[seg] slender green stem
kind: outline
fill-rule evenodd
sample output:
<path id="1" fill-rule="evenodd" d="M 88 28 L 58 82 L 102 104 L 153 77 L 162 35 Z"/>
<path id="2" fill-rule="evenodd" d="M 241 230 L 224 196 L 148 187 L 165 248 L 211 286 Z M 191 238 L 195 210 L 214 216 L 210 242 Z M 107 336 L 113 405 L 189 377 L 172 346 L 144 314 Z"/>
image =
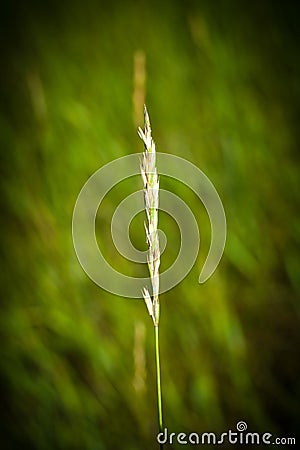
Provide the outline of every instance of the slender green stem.
<path id="1" fill-rule="evenodd" d="M 158 412 L 159 432 L 163 432 L 163 421 L 162 406 L 162 402 L 161 381 L 160 365 L 159 344 L 159 328 L 158 324 L 154 327 L 155 333 L 155 353 L 156 367 L 157 389 Z M 164 448 L 162 444 L 160 444 L 160 448 Z"/>

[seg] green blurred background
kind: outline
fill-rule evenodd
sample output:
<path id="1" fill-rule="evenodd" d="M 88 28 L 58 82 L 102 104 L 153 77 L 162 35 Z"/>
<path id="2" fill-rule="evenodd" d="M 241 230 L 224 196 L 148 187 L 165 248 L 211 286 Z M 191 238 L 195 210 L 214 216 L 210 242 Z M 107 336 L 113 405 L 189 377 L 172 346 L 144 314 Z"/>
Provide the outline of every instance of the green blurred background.
<path id="1" fill-rule="evenodd" d="M 228 238 L 223 258 L 214 276 L 202 286 L 196 282 L 210 244 L 209 221 L 199 201 L 189 189 L 162 176 L 160 185 L 182 196 L 198 219 L 202 239 L 199 257 L 192 271 L 177 287 L 161 296 L 161 357 L 165 424 L 171 432 L 225 432 L 240 420 L 247 421 L 249 431 L 270 432 L 277 436 L 295 436 L 299 427 L 299 348 L 300 238 L 299 143 L 300 89 L 299 12 L 292 2 L 268 1 L 165 1 L 117 2 L 32 1 L 21 3 L 12 0 L 1 2 L 1 109 L 0 128 L 1 150 L 1 308 L 0 411 L 1 449 L 77 449 L 83 450 L 156 448 L 155 439 L 157 424 L 153 326 L 142 300 L 126 300 L 103 291 L 88 278 L 79 265 L 72 245 L 71 224 L 73 207 L 82 185 L 95 170 L 118 157 L 143 150 L 136 132 L 138 122 L 141 126 L 144 88 L 158 150 L 186 158 L 201 168 L 216 186 L 224 205 L 228 223 Z M 97 223 L 97 239 L 111 265 L 126 274 L 144 276 L 148 268 L 130 262 L 118 255 L 110 241 L 109 222 L 116 205 L 130 193 L 142 187 L 138 177 L 113 190 L 104 201 Z M 169 241 L 162 258 L 162 270 L 176 259 L 180 235 L 173 219 L 162 212 L 160 224 Z M 143 213 L 132 221 L 130 232 L 136 247 L 145 249 Z"/>

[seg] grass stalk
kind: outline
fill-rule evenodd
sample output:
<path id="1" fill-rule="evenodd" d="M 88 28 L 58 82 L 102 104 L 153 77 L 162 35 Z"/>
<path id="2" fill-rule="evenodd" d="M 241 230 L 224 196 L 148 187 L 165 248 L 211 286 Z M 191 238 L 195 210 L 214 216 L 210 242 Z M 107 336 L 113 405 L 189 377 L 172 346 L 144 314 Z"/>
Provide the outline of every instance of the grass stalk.
<path id="1" fill-rule="evenodd" d="M 158 418 L 159 432 L 163 431 L 163 421 L 162 398 L 161 379 L 159 345 L 159 321 L 160 315 L 159 292 L 159 277 L 160 255 L 158 231 L 158 214 L 159 192 L 159 183 L 156 165 L 156 153 L 155 144 L 152 137 L 150 121 L 146 106 L 144 106 L 144 130 L 138 128 L 138 133 L 144 144 L 144 150 L 141 161 L 140 166 L 144 187 L 144 199 L 147 222 L 145 224 L 146 238 L 148 246 L 148 251 L 147 258 L 152 290 L 152 297 L 147 287 L 143 288 L 143 296 L 149 313 L 152 318 L 154 324 L 155 338 L 155 354 L 156 370 L 157 392 Z M 162 443 L 159 448 L 163 448 Z"/>
<path id="2" fill-rule="evenodd" d="M 157 397 L 158 411 L 158 415 L 159 431 L 162 432 L 163 430 L 163 426 L 162 405 L 162 397 L 161 384 L 160 363 L 159 341 L 159 326 L 155 326 L 154 328 L 155 332 L 155 355 L 156 367 L 157 389 Z"/>

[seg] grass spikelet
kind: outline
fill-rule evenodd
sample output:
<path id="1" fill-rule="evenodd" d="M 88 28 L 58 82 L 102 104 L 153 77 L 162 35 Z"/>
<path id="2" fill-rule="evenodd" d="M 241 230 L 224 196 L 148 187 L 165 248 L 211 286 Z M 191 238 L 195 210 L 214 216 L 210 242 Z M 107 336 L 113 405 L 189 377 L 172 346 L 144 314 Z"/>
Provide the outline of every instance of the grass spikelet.
<path id="1" fill-rule="evenodd" d="M 158 224 L 159 185 L 158 176 L 156 166 L 156 151 L 155 144 L 152 138 L 151 131 L 151 127 L 148 113 L 145 105 L 144 112 L 145 127 L 143 131 L 140 127 L 137 132 L 144 143 L 144 151 L 141 161 L 140 168 L 144 186 L 144 196 L 145 208 L 147 219 L 147 223 L 145 223 L 146 236 L 148 247 L 148 264 L 152 287 L 152 308 L 150 308 L 149 299 L 150 295 L 146 287 L 143 291 L 144 299 L 155 326 L 158 326 L 159 320 L 159 273 L 160 259 L 159 240 L 157 228 Z"/>

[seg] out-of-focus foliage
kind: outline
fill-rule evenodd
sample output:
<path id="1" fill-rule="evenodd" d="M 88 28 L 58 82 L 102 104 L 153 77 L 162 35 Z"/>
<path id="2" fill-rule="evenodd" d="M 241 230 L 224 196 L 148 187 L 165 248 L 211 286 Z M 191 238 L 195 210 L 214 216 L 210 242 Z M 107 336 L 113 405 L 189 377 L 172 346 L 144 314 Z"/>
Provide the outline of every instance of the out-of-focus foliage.
<path id="1" fill-rule="evenodd" d="M 299 14 L 289 1 L 233 1 L 89 2 L 3 2 L 1 9 L 1 113 L 0 124 L 1 154 L 1 310 L 0 329 L 1 449 L 153 449 L 157 425 L 153 344 L 153 326 L 142 301 L 124 300 L 101 290 L 82 271 L 72 246 L 71 225 L 73 207 L 82 185 L 95 170 L 115 158 L 142 150 L 133 119 L 133 63 L 135 51 L 145 52 L 147 101 L 158 150 L 182 156 L 200 167 L 211 178 L 224 203 L 228 224 L 228 237 L 224 257 L 215 274 L 205 285 L 198 285 L 197 278 L 210 245 L 209 221 L 200 203 L 188 189 L 161 177 L 161 186 L 180 195 L 196 214 L 202 234 L 201 251 L 195 267 L 182 283 L 161 297 L 161 354 L 165 423 L 170 431 L 226 431 L 243 419 L 251 431 L 270 432 L 278 436 L 294 436 L 299 426 L 299 350 L 300 238 L 299 145 L 300 89 Z M 147 271 L 117 255 L 110 240 L 109 225 L 114 208 L 124 196 L 142 186 L 138 178 L 109 194 L 100 213 L 97 238 L 110 262 L 121 272 L 141 276 Z M 169 242 L 162 259 L 163 269 L 169 266 L 176 256 L 180 235 L 174 222 L 162 212 L 161 226 Z M 142 213 L 132 223 L 130 233 L 138 248 L 145 248 Z"/>

